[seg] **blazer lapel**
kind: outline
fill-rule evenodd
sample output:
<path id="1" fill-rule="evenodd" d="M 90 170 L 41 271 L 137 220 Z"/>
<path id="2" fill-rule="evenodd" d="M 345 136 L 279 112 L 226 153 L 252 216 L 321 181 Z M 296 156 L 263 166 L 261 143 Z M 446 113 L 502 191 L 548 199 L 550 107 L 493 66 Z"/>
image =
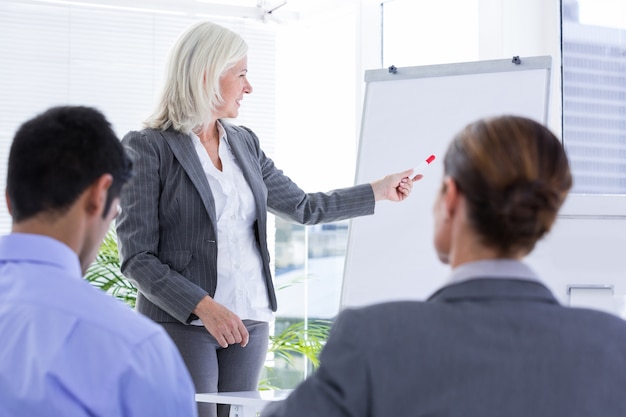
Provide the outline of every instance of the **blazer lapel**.
<path id="1" fill-rule="evenodd" d="M 189 136 L 181 133 L 167 134 L 162 133 L 168 145 L 196 188 L 200 197 L 213 224 L 217 223 L 215 203 L 207 178 L 191 139 Z"/>
<path id="2" fill-rule="evenodd" d="M 558 304 L 558 302 L 549 289 L 539 282 L 529 280 L 517 279 L 485 278 L 476 278 L 443 287 L 428 298 L 428 302 L 445 302 L 466 301 L 470 300 L 475 301 L 481 301 L 497 299 L 525 300 L 551 303 Z"/>

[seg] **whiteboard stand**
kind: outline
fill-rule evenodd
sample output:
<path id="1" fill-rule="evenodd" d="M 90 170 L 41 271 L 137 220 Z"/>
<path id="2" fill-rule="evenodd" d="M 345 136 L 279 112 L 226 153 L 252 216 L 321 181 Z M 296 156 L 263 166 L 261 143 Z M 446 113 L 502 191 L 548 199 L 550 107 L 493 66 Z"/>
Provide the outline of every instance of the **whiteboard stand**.
<path id="1" fill-rule="evenodd" d="M 411 195 L 402 203 L 377 202 L 375 215 L 351 219 L 347 246 L 340 308 L 404 299 L 425 299 L 443 284 L 450 270 L 439 262 L 432 244 L 432 207 L 442 180 L 444 154 L 453 136 L 469 123 L 480 118 L 505 114 L 524 116 L 546 124 L 548 119 L 551 62 L 551 56 L 541 56 L 424 66 L 365 71 L 366 86 L 356 172 L 355 183 L 362 184 L 381 178 L 390 173 L 412 168 L 430 154 L 435 154 L 437 158 L 424 172 L 424 178 L 414 184 Z"/>

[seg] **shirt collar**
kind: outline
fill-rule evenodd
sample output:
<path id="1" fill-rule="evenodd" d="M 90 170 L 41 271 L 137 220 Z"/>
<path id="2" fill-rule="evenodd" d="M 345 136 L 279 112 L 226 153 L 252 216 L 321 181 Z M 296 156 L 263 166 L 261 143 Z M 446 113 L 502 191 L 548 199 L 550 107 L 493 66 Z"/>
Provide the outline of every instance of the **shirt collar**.
<path id="1" fill-rule="evenodd" d="M 69 247 L 63 243 L 55 239 L 45 235 L 21 233 L 11 233 L 11 234 L 0 237 L 0 262 L 25 262 L 45 264 L 67 270 L 70 275 L 78 278 L 82 278 L 82 271 L 79 259 L 76 253 Z"/>
<path id="2" fill-rule="evenodd" d="M 217 119 L 216 124 L 218 132 L 219 142 L 220 145 L 218 149 L 222 149 L 221 144 L 225 143 L 230 151 L 230 146 L 227 134 L 225 129 L 219 120 Z M 188 135 L 192 140 L 197 151 L 203 150 L 204 146 L 201 141 L 199 137 L 195 132 L 191 131 Z"/>
<path id="3" fill-rule="evenodd" d="M 221 141 L 222 140 L 226 140 L 227 142 L 227 137 L 226 132 L 223 126 L 219 120 L 217 120 L 216 123 L 218 131 L 218 135 Z"/>
<path id="4" fill-rule="evenodd" d="M 463 264 L 454 269 L 447 280 L 447 284 L 452 284 L 462 282 L 474 278 L 490 278 L 521 279 L 541 282 L 539 276 L 527 265 L 520 261 L 509 259 L 496 259 L 492 260 L 482 260 Z"/>

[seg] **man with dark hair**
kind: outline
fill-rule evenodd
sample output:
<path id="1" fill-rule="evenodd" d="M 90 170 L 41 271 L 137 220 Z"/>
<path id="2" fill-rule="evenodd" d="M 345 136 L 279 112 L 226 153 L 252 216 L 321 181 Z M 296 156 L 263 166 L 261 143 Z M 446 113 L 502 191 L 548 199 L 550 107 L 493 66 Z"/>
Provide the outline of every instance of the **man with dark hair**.
<path id="1" fill-rule="evenodd" d="M 6 193 L 7 202 L 13 221 L 11 234 L 0 238 L 0 416 L 196 416 L 193 384 L 179 353 L 163 329 L 80 278 L 95 257 L 111 222 L 117 216 L 120 191 L 132 174 L 132 164 L 106 118 L 92 107 L 54 107 L 24 123 L 16 133 L 10 151 Z"/>

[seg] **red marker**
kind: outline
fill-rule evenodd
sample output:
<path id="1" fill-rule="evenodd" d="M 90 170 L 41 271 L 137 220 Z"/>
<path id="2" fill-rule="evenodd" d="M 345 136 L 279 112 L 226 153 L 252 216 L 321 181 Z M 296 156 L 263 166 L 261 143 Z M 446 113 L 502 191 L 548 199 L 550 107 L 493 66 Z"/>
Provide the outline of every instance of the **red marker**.
<path id="1" fill-rule="evenodd" d="M 436 158 L 434 154 L 432 154 L 423 161 L 416 167 L 414 168 L 412 174 L 408 177 L 412 179 L 417 175 L 422 174 L 423 169 L 425 168 L 432 163 L 435 159 Z"/>

